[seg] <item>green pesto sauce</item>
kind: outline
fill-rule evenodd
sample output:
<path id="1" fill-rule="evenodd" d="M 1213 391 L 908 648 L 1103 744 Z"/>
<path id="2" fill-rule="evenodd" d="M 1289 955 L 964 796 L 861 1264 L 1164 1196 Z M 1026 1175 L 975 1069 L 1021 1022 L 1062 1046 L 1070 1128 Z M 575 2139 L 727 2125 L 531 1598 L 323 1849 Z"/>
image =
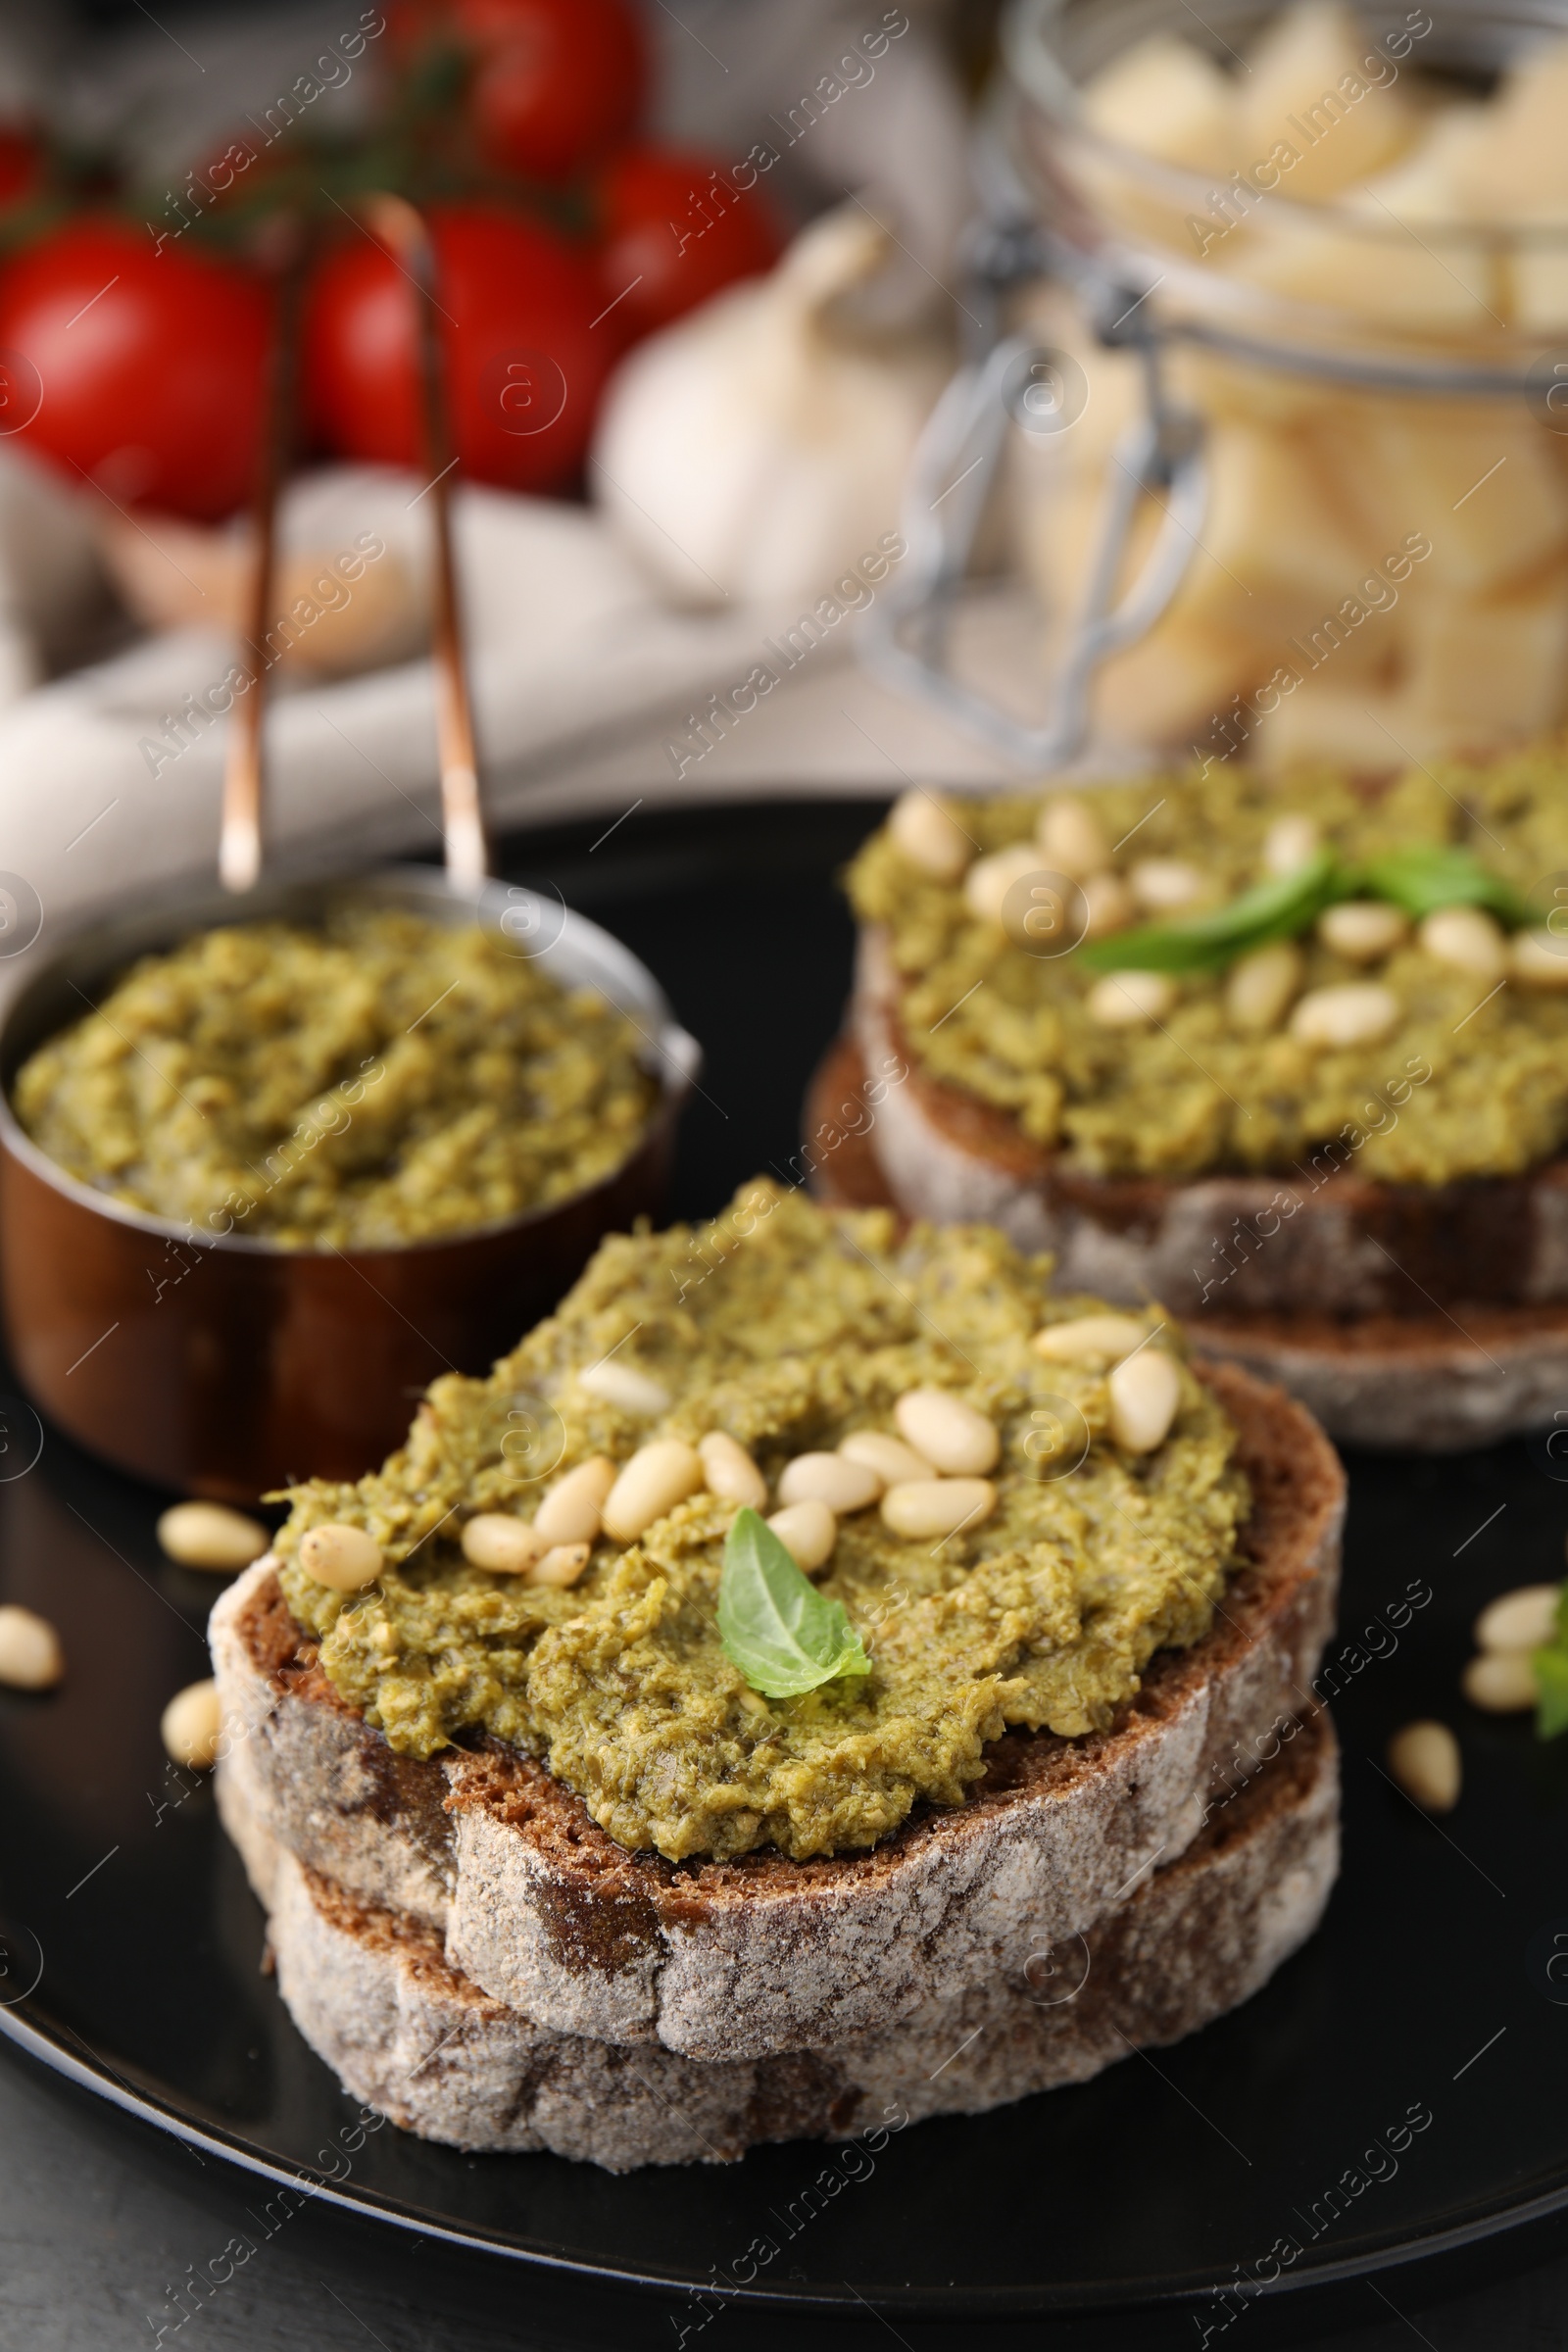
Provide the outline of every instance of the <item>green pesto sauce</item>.
<path id="1" fill-rule="evenodd" d="M 538 966 L 477 927 L 449 928 L 414 913 L 342 904 L 319 931 L 263 922 L 213 929 L 136 964 L 96 1009 L 38 1049 L 17 1077 L 14 1107 L 26 1133 L 69 1173 L 132 1207 L 195 1224 L 203 1234 L 238 1232 L 291 1248 L 381 1248 L 472 1229 L 562 1200 L 608 1177 L 634 1150 L 653 1108 L 658 1086 L 639 1064 L 637 1030 L 596 995 L 564 991 Z"/>
<path id="2" fill-rule="evenodd" d="M 1187 1177 L 1227 1169 L 1288 1172 L 1335 1137 L 1352 1144 L 1361 1175 L 1387 1182 L 1424 1184 L 1522 1173 L 1568 1147 L 1568 997 L 1507 985 L 1483 1005 L 1490 986 L 1407 944 L 1369 971 L 1305 937 L 1305 989 L 1371 979 L 1391 988 L 1402 1008 L 1398 1026 L 1378 1042 L 1332 1050 L 1300 1044 L 1283 1027 L 1261 1038 L 1235 1031 L 1224 1012 L 1224 976 L 1183 975 L 1175 1009 L 1152 1029 L 1099 1028 L 1082 1009 L 1095 978 L 1075 955 L 1040 959 L 968 911 L 960 883 L 941 884 L 907 862 L 883 829 L 860 851 L 848 879 L 857 915 L 886 931 L 901 983 L 900 1014 L 907 1048 L 923 1071 L 1010 1114 L 1026 1137 L 1090 1174 Z M 1280 789 L 1223 769 L 1203 779 L 1165 776 L 1086 794 L 1112 843 L 1138 828 L 1116 862 L 1174 856 L 1203 870 L 1221 904 L 1262 878 L 1262 839 L 1281 813 L 1304 811 L 1349 861 L 1420 843 L 1458 843 L 1523 893 L 1568 869 L 1568 768 L 1560 746 L 1517 755 L 1490 766 L 1411 773 L 1372 805 L 1330 776 Z M 1037 795 L 962 804 L 962 824 L 985 852 L 1031 839 L 1042 803 Z"/>
<path id="3" fill-rule="evenodd" d="M 335 1688 L 403 1752 L 422 1756 L 477 1727 L 541 1757 L 617 1841 L 673 1857 L 735 1855 L 769 1843 L 798 1858 L 872 1845 L 921 1798 L 956 1806 L 984 1768 L 984 1746 L 1011 1724 L 1077 1735 L 1106 1724 L 1156 1649 L 1201 1640 L 1234 1558 L 1234 1532 L 1250 1507 L 1227 1416 L 1187 1370 L 1172 1436 L 1148 1459 L 1124 1456 L 1110 1441 L 1103 1373 L 1045 1361 L 1028 1344 L 1040 1324 L 1087 1309 L 1049 1293 L 1049 1260 L 1024 1258 L 990 1228 L 898 1231 L 886 1211 L 831 1217 L 798 1194 L 757 1182 L 710 1227 L 608 1239 L 564 1304 L 484 1381 L 450 1376 L 433 1383 L 405 1448 L 356 1485 L 304 1485 L 278 1542 L 289 1607 L 321 1642 L 320 1662 Z M 875 1508 L 845 1518 L 822 1591 L 842 1601 L 871 1654 L 872 1674 L 754 1711 L 714 1626 L 722 1543 L 737 1507 L 701 1493 L 628 1547 L 602 1539 L 576 1587 L 548 1591 L 466 1565 L 458 1548 L 462 1521 L 476 1511 L 532 1512 L 554 1477 L 596 1452 L 623 1459 L 652 1438 L 729 1431 L 773 1481 L 786 1459 L 861 1428 L 891 1429 L 895 1398 L 917 1384 L 946 1387 L 992 1416 L 1003 1436 L 999 1509 L 972 1532 L 937 1544 L 893 1537 Z M 331 1519 L 367 1526 L 390 1561 L 376 1587 L 347 1599 L 307 1578 L 294 1559 L 304 1530 Z M 611 1351 L 668 1390 L 669 1410 L 645 1420 L 593 1396 L 574 1376 Z M 528 1479 L 542 1421 L 550 1475 Z"/>

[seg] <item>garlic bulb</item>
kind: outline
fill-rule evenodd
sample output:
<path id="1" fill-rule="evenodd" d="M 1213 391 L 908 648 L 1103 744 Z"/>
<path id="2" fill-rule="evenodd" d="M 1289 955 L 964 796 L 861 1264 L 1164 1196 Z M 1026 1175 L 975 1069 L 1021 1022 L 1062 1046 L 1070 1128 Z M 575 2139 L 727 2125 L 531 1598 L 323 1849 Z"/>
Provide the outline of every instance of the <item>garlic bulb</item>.
<path id="1" fill-rule="evenodd" d="M 688 606 L 815 596 L 862 557 L 897 520 L 906 470 L 919 432 L 949 369 L 936 339 L 869 340 L 849 330 L 833 306 L 875 275 L 891 250 L 888 234 L 856 206 L 824 216 L 800 235 L 770 276 L 731 289 L 635 350 L 611 385 L 590 463 L 595 493 L 619 535 L 662 587 Z"/>

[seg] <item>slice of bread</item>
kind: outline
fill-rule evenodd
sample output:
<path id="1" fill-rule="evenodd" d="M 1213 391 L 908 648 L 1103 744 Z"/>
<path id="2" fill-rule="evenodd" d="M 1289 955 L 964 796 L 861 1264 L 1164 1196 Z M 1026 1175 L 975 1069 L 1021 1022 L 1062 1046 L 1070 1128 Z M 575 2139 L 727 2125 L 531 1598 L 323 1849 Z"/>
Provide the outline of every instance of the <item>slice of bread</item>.
<path id="1" fill-rule="evenodd" d="M 769 2056 L 871 2033 L 931 1998 L 950 1999 L 1020 1966 L 1030 1950 L 1088 1931 L 1154 1862 L 1168 1863 L 1193 1841 L 1217 1780 L 1252 1768 L 1274 1726 L 1313 1705 L 1307 1690 L 1333 1620 L 1345 1492 L 1341 1465 L 1314 1423 L 1282 1394 L 1228 1366 L 1204 1372 L 1235 1423 L 1255 1504 L 1243 1538 L 1244 1559 L 1201 1644 L 1158 1654 L 1108 1731 L 1077 1739 L 1012 1733 L 993 1744 L 986 1777 L 958 1809 L 920 1807 L 895 1835 L 868 1851 L 799 1863 L 765 1850 L 728 1863 L 675 1863 L 618 1846 L 537 1762 L 495 1743 L 447 1750 L 425 1763 L 395 1757 L 380 1735 L 338 1698 L 286 1607 L 270 1558 L 256 1563 L 213 1610 L 212 1650 L 231 1741 L 220 1777 L 296 1859 L 360 1900 L 403 1914 L 437 1935 L 448 1961 L 492 1998 L 555 2032 L 621 2043 L 658 2042 L 702 2060 Z"/>
<path id="2" fill-rule="evenodd" d="M 882 2134 L 935 2114 L 980 2112 L 1058 2084 L 1081 2082 L 1137 2048 L 1175 2041 L 1250 1997 L 1317 1926 L 1338 1867 L 1338 1757 L 1327 1716 L 1319 1711 L 1231 1801 L 1217 1808 L 1178 1859 L 1145 1875 L 1094 1928 L 1050 1949 L 1043 1938 L 1005 1977 L 995 1974 L 852 2037 L 788 2055 L 708 2064 L 654 2045 L 618 2045 L 550 2030 L 487 1995 L 451 1964 L 434 1928 L 344 1890 L 277 1845 L 234 1774 L 220 1783 L 222 1814 L 267 1909 L 280 1990 L 301 2033 L 353 2094 L 411 2132 L 468 2150 L 549 2150 L 620 2172 L 644 2165 L 731 2160 L 764 2140 Z"/>
<path id="3" fill-rule="evenodd" d="M 863 937 L 850 1034 L 824 1060 L 808 1101 L 806 1126 L 816 1195 L 829 1203 L 889 1204 L 939 1224 L 979 1219 L 999 1225 L 1020 1248 L 1054 1252 L 1056 1287 L 1132 1304 L 1157 1298 L 1185 1322 L 1193 1347 L 1283 1382 L 1339 1437 L 1360 1444 L 1435 1451 L 1479 1445 L 1544 1424 L 1568 1388 L 1568 1162 L 1556 1161 L 1525 1178 L 1430 1188 L 1376 1184 L 1331 1153 L 1290 1177 L 1224 1175 L 1179 1181 L 1083 1176 L 1025 1139 L 1004 1112 L 922 1073 L 899 1031 L 895 991 L 880 939 Z M 908 1073 L 865 1102 L 864 1069 Z M 849 1146 L 822 1151 L 822 1139 L 855 1124 L 857 1104 L 865 1123 Z"/>

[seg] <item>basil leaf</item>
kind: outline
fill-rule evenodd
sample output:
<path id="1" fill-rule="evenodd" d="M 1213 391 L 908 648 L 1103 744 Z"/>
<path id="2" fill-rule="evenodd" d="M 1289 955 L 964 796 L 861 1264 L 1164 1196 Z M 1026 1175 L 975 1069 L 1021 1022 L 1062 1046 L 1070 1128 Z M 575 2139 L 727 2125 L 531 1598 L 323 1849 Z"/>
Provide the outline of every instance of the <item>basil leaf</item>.
<path id="1" fill-rule="evenodd" d="M 842 1603 L 824 1597 L 802 1572 L 782 1542 L 753 1508 L 741 1508 L 725 1542 L 716 1616 L 723 1646 L 750 1686 L 769 1697 L 799 1696 L 835 1678 L 863 1676 L 872 1671 L 859 1635 L 851 1625 Z"/>
<path id="2" fill-rule="evenodd" d="M 1251 888 L 1225 906 L 1205 914 L 1124 932 L 1089 944 L 1079 951 L 1080 960 L 1089 970 L 1218 971 L 1253 948 L 1305 930 L 1328 904 L 1349 894 L 1345 874 L 1332 851 L 1322 850 L 1290 873 Z"/>
<path id="3" fill-rule="evenodd" d="M 1365 862 L 1351 878 L 1354 895 L 1366 895 L 1393 903 L 1415 921 L 1447 906 L 1470 905 L 1488 908 L 1515 928 L 1530 922 L 1530 910 L 1521 897 L 1507 882 L 1485 867 L 1470 852 L 1457 846 L 1429 844 L 1397 850 Z"/>
<path id="4" fill-rule="evenodd" d="M 1559 1643 L 1539 1648 L 1531 1654 L 1538 1687 L 1537 1734 L 1541 1739 L 1553 1739 L 1568 1730 L 1568 1649 Z"/>

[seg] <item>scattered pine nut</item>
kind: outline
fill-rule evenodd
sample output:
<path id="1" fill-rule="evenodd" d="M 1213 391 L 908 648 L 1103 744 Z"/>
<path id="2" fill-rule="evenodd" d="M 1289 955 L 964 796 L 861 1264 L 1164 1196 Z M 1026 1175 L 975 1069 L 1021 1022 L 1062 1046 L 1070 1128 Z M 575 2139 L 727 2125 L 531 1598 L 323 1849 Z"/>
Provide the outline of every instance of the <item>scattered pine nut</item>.
<path id="1" fill-rule="evenodd" d="M 890 836 L 904 857 L 922 871 L 943 882 L 954 883 L 965 871 L 974 854 L 972 843 L 943 803 L 928 791 L 915 787 L 904 792 L 894 804 L 888 820 Z"/>
<path id="2" fill-rule="evenodd" d="M 1436 959 L 1466 972 L 1490 986 L 1503 977 L 1509 966 L 1509 946 L 1495 919 L 1478 906 L 1451 906 L 1437 910 L 1423 918 L 1418 930 L 1418 942 L 1422 949 Z"/>
<path id="3" fill-rule="evenodd" d="M 816 1498 L 807 1498 L 793 1503 L 771 1515 L 767 1523 L 805 1574 L 812 1574 L 827 1564 L 836 1545 L 838 1529 L 836 1516 L 827 1504 Z"/>
<path id="4" fill-rule="evenodd" d="M 1511 1713 L 1535 1707 L 1540 1693 L 1529 1650 L 1489 1649 L 1470 1659 L 1460 1679 L 1464 1696 L 1474 1705 L 1487 1712 Z"/>
<path id="5" fill-rule="evenodd" d="M 1287 813 L 1274 821 L 1264 839 L 1262 856 L 1265 868 L 1270 875 L 1280 876 L 1297 870 L 1316 855 L 1320 842 L 1320 831 L 1315 819 L 1301 813 Z"/>
<path id="6" fill-rule="evenodd" d="M 723 1499 L 760 1510 L 766 1501 L 766 1482 L 751 1454 L 727 1433 L 712 1430 L 700 1440 L 697 1449 L 702 1462 L 708 1491 Z"/>
<path id="7" fill-rule="evenodd" d="M 1276 941 L 1238 959 L 1227 978 L 1224 1001 L 1227 1016 L 1233 1027 L 1250 1034 L 1261 1035 L 1275 1029 L 1299 990 L 1304 967 L 1301 953 L 1294 941 Z"/>
<path id="8" fill-rule="evenodd" d="M 603 1529 L 617 1542 L 629 1544 L 637 1540 L 648 1528 L 705 1485 L 704 1464 L 696 1449 L 679 1440 L 655 1441 L 640 1448 L 622 1468 L 603 1504 Z"/>
<path id="9" fill-rule="evenodd" d="M 908 1540 L 943 1538 L 980 1526 L 994 1509 L 997 1497 L 993 1482 L 983 1477 L 958 1476 L 910 1482 L 890 1488 L 881 1499 L 881 1517 L 892 1532 Z"/>
<path id="10" fill-rule="evenodd" d="M 899 1438 L 880 1431 L 866 1430 L 854 1433 L 841 1441 L 838 1451 L 849 1460 L 864 1464 L 876 1473 L 884 1487 L 928 1477 L 933 1474 L 934 1465 Z"/>
<path id="11" fill-rule="evenodd" d="M 268 1550 L 270 1540 L 267 1530 L 251 1517 L 211 1501 L 193 1500 L 172 1506 L 161 1515 L 156 1526 L 159 1544 L 167 1555 L 183 1566 L 220 1573 L 230 1573 L 246 1567 Z"/>
<path id="12" fill-rule="evenodd" d="M 662 1383 L 632 1366 L 610 1358 L 582 1369 L 576 1375 L 578 1386 L 589 1394 L 629 1413 L 651 1419 L 666 1411 L 671 1400 L 669 1392 Z"/>
<path id="13" fill-rule="evenodd" d="M 1568 991 L 1568 940 L 1558 938 L 1547 929 L 1517 933 L 1510 942 L 1510 975 L 1522 985 L 1545 991 Z"/>
<path id="14" fill-rule="evenodd" d="M 53 1687 L 61 1680 L 65 1670 L 64 1652 L 56 1629 L 48 1620 L 18 1604 L 0 1605 L 0 1683 L 21 1690 L 38 1690 Z"/>
<path id="15" fill-rule="evenodd" d="M 778 1500 L 783 1506 L 809 1499 L 818 1499 L 839 1516 L 864 1509 L 879 1498 L 885 1482 L 873 1468 L 834 1452 L 806 1452 L 791 1459 L 778 1479 Z"/>
<path id="16" fill-rule="evenodd" d="M 1100 818 L 1083 801 L 1071 795 L 1059 794 L 1046 800 L 1037 823 L 1037 844 L 1049 867 L 1080 882 L 1109 867 L 1111 850 Z"/>
<path id="17" fill-rule="evenodd" d="M 1101 1313 L 1049 1324 L 1033 1335 L 1031 1345 L 1041 1355 L 1052 1361 L 1120 1360 L 1148 1338 L 1148 1326 L 1134 1317 Z"/>
<path id="18" fill-rule="evenodd" d="M 220 1706 L 216 1682 L 210 1679 L 187 1686 L 167 1703 L 161 1718 L 160 1728 L 164 1748 L 174 1762 L 189 1769 L 208 1770 L 215 1764 L 221 1728 Z"/>
<path id="19" fill-rule="evenodd" d="M 491 1573 L 522 1574 L 534 1567 L 549 1546 L 536 1528 L 525 1521 L 506 1513 L 479 1513 L 466 1523 L 462 1535 L 462 1553 L 472 1564 Z"/>
<path id="20" fill-rule="evenodd" d="M 1375 900 L 1349 901 L 1329 906 L 1317 917 L 1317 933 L 1324 945 L 1349 961 L 1364 964 L 1380 961 L 1409 937 L 1409 920 L 1401 909 L 1386 902 Z"/>
<path id="21" fill-rule="evenodd" d="M 1400 1005 L 1393 992 L 1377 983 L 1351 983 L 1312 990 L 1298 1000 L 1290 1022 L 1290 1033 L 1302 1043 L 1337 1048 L 1375 1042 L 1388 1035 L 1398 1024 Z"/>
<path id="22" fill-rule="evenodd" d="M 385 1564 L 381 1548 L 366 1529 L 345 1523 L 326 1523 L 308 1530 L 300 1541 L 298 1556 L 301 1568 L 316 1581 L 343 1592 L 359 1591 L 373 1582 Z"/>
<path id="23" fill-rule="evenodd" d="M 1189 906 L 1203 896 L 1208 886 L 1204 875 L 1191 863 L 1178 858 L 1146 858 L 1131 866 L 1128 879 L 1132 894 L 1141 909 L 1153 914 L 1172 912 Z"/>
<path id="24" fill-rule="evenodd" d="M 534 1528 L 545 1545 L 595 1542 L 601 1531 L 603 1508 L 618 1475 L 616 1463 L 601 1454 L 584 1461 L 565 1474 L 544 1497 L 534 1514 Z"/>
<path id="25" fill-rule="evenodd" d="M 1179 1408 L 1181 1394 L 1180 1372 L 1174 1358 L 1151 1346 L 1118 1364 L 1109 1375 L 1112 1437 L 1124 1450 L 1140 1455 L 1152 1452 L 1164 1443 Z"/>
<path id="26" fill-rule="evenodd" d="M 1551 1642 L 1556 1635 L 1560 1587 L 1543 1584 L 1515 1589 L 1494 1598 L 1477 1618 L 1473 1631 L 1478 1647 L 1485 1651 L 1526 1650 Z"/>
<path id="27" fill-rule="evenodd" d="M 990 1471 L 1000 1457 L 1000 1435 L 988 1417 L 947 1391 L 925 1388 L 906 1392 L 895 1403 L 894 1414 L 900 1433 L 908 1445 L 940 1473 L 972 1476 Z"/>
<path id="28" fill-rule="evenodd" d="M 1090 1018 L 1103 1027 L 1133 1027 L 1160 1021 L 1174 1008 L 1178 994 L 1176 982 L 1166 973 L 1150 971 L 1127 970 L 1106 974 L 1095 983 L 1085 1002 Z"/>
<path id="29" fill-rule="evenodd" d="M 563 1588 L 572 1586 L 584 1572 L 591 1554 L 591 1545 L 586 1542 L 554 1545 L 527 1572 L 527 1582 L 534 1585 Z"/>
<path id="30" fill-rule="evenodd" d="M 1423 1720 L 1409 1724 L 1392 1738 L 1387 1750 L 1390 1772 L 1399 1787 L 1422 1808 L 1433 1813 L 1450 1811 L 1458 1801 L 1463 1778 L 1458 1741 L 1448 1727 L 1437 1721 Z"/>

